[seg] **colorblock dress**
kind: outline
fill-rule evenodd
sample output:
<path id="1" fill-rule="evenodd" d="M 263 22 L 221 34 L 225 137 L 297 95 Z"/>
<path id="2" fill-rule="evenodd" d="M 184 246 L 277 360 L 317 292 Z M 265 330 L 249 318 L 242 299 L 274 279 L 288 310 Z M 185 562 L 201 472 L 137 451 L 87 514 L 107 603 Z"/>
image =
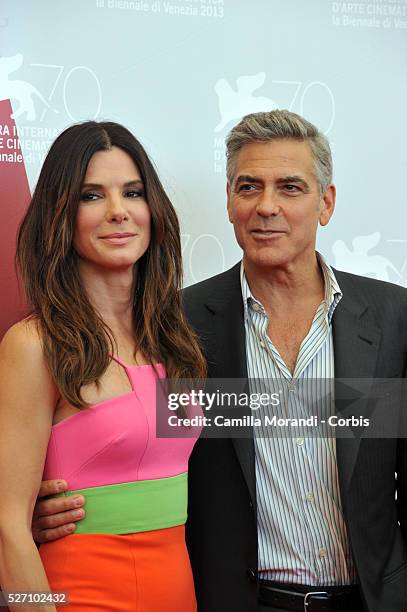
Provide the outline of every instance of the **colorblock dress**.
<path id="1" fill-rule="evenodd" d="M 70 416 L 53 426 L 48 447 L 43 479 L 66 479 L 69 487 L 68 495 L 79 493 L 86 497 L 86 518 L 77 523 L 76 533 L 40 546 L 40 553 L 52 591 L 68 593 L 69 605 L 60 610 L 128 612 L 195 612 L 196 606 L 191 568 L 185 542 L 185 526 L 187 511 L 187 463 L 197 437 L 196 429 L 192 438 L 156 438 L 156 378 L 165 378 L 164 365 L 128 366 L 115 358 L 126 371 L 133 391 L 99 403 Z"/>

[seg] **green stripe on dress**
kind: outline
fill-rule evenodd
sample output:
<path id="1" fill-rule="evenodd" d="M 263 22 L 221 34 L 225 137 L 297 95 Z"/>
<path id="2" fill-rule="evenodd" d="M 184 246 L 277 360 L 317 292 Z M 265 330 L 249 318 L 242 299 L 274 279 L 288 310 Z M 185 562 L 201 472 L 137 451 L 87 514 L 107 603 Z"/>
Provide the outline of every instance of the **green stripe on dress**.
<path id="1" fill-rule="evenodd" d="M 67 492 L 58 495 L 70 496 L 78 494 L 85 496 L 85 518 L 77 522 L 75 534 L 121 534 L 134 533 L 155 530 L 182 525 L 186 522 L 187 514 L 187 472 L 176 476 L 159 479 L 139 481 L 103 486 L 86 488 Z"/>

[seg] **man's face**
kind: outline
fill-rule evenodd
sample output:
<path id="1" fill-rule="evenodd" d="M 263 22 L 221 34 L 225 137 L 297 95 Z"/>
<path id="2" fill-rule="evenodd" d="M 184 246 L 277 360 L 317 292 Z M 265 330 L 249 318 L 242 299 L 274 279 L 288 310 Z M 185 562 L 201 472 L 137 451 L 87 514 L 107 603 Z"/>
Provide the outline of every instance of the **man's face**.
<path id="1" fill-rule="evenodd" d="M 234 226 L 236 238 L 244 253 L 245 269 L 276 268 L 289 268 L 297 264 L 308 265 L 314 256 L 317 227 L 328 223 L 333 212 L 335 201 L 335 187 L 331 184 L 321 196 L 314 170 L 313 159 L 310 147 L 306 142 L 287 139 L 282 139 L 271 142 L 246 144 L 242 147 L 237 156 L 232 183 L 227 185 L 229 219 Z"/>

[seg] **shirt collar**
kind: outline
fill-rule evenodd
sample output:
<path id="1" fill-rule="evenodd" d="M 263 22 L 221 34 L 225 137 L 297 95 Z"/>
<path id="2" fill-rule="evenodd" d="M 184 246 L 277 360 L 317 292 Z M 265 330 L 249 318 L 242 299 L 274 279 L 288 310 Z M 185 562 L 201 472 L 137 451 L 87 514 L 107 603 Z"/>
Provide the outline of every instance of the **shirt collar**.
<path id="1" fill-rule="evenodd" d="M 329 323 L 331 320 L 336 307 L 343 295 L 332 268 L 325 260 L 323 256 L 318 252 L 316 252 L 317 258 L 323 273 L 325 289 L 324 301 L 325 303 Z M 244 307 L 244 312 L 245 322 L 249 316 L 249 309 L 252 309 L 254 304 L 258 305 L 256 309 L 259 313 L 266 315 L 263 305 L 252 295 L 244 270 L 243 259 L 240 268 L 240 273 L 241 289 Z"/>

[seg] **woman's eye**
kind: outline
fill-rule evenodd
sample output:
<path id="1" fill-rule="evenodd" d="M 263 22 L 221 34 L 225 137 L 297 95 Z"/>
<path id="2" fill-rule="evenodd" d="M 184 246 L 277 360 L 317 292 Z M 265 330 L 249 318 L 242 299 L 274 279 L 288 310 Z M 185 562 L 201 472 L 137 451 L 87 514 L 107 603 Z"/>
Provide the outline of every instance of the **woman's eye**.
<path id="1" fill-rule="evenodd" d="M 99 195 L 95 193 L 91 192 L 88 192 L 81 195 L 81 201 L 93 201 L 97 199 L 98 199 Z"/>
<path id="2" fill-rule="evenodd" d="M 125 193 L 126 197 L 135 198 L 139 198 L 144 196 L 144 192 L 140 190 L 130 190 Z"/>

